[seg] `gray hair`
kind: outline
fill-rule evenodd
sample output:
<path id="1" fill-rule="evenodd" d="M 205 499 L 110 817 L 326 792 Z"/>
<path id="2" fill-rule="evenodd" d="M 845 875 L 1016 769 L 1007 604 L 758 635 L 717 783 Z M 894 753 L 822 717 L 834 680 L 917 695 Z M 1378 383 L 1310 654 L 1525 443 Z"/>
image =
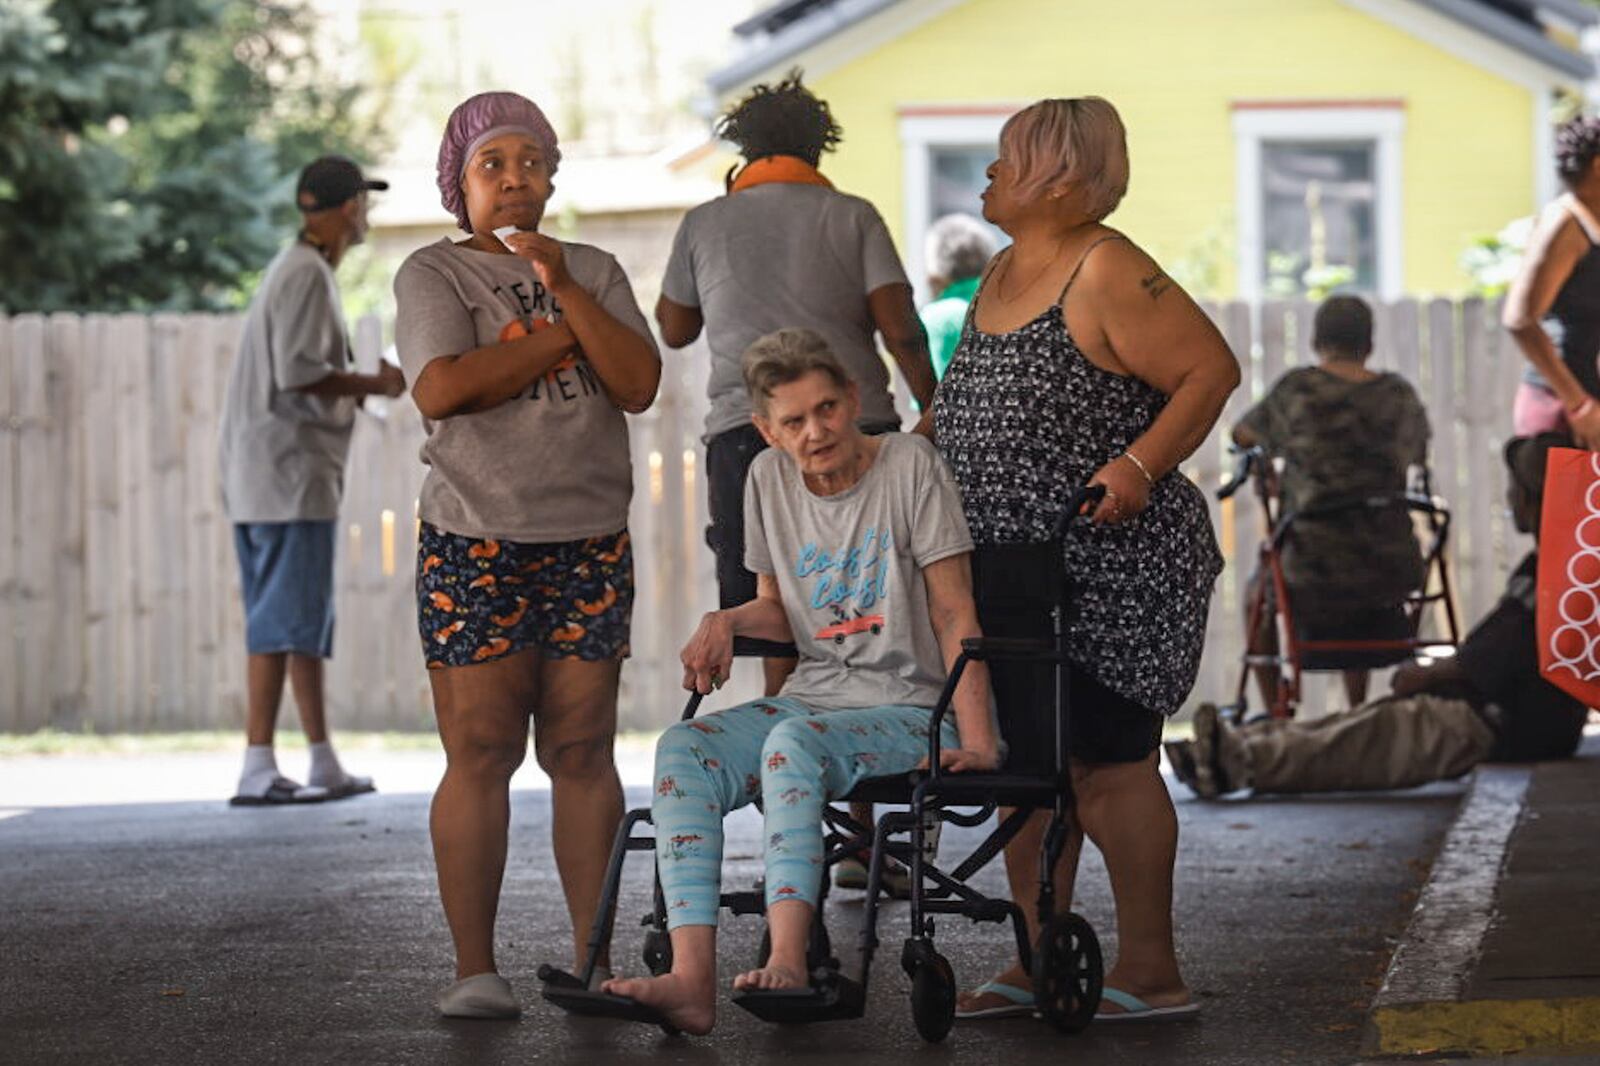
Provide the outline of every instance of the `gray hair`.
<path id="1" fill-rule="evenodd" d="M 980 275 L 995 251 L 995 243 L 988 229 L 976 217 L 963 213 L 951 213 L 934 221 L 927 234 L 925 252 L 927 270 L 930 276 L 959 281 Z"/>
<path id="2" fill-rule="evenodd" d="M 747 390 L 758 413 L 765 415 L 768 401 L 775 388 L 795 381 L 814 371 L 825 372 L 840 389 L 848 388 L 852 380 L 842 364 L 821 335 L 813 330 L 800 328 L 785 328 L 762 336 L 752 343 L 742 356 L 742 371 Z"/>

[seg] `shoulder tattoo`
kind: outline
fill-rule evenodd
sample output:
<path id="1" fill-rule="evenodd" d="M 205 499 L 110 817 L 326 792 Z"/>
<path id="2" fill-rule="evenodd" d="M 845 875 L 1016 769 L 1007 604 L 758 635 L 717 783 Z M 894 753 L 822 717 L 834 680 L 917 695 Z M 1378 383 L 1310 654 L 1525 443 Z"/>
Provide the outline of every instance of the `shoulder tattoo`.
<path id="1" fill-rule="evenodd" d="M 1152 300 L 1157 300 L 1172 287 L 1173 283 L 1158 267 L 1149 275 L 1141 279 L 1140 284 L 1141 288 L 1149 295 Z"/>

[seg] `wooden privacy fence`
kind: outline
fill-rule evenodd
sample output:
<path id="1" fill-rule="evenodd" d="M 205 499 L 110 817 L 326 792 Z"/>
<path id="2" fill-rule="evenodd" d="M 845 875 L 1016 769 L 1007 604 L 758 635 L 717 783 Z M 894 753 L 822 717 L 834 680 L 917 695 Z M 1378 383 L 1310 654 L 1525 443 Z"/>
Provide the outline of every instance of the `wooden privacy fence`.
<path id="1" fill-rule="evenodd" d="M 0 732 L 48 727 L 106 732 L 236 727 L 244 720 L 243 626 L 231 534 L 217 492 L 216 421 L 242 320 L 235 316 L 22 316 L 0 320 Z M 360 414 L 352 443 L 341 522 L 335 655 L 328 672 L 329 714 L 341 728 L 420 729 L 432 725 L 427 683 L 417 639 L 412 594 L 421 426 L 414 405 L 402 398 L 383 416 Z M 1509 431 L 1510 404 L 1521 363 L 1490 304 L 1404 301 L 1378 308 L 1378 367 L 1399 371 L 1418 386 L 1432 417 L 1434 486 L 1456 509 L 1451 559 L 1464 619 L 1481 617 L 1526 544 L 1508 526 L 1500 448 Z M 636 494 L 631 516 L 638 580 L 631 661 L 624 670 L 623 721 L 636 728 L 663 725 L 679 707 L 677 651 L 715 595 L 712 561 L 702 535 L 706 519 L 701 442 L 706 358 L 699 348 L 668 354 L 660 399 L 648 413 L 630 419 Z M 1286 368 L 1308 362 L 1312 306 L 1306 303 L 1228 304 L 1207 308 L 1248 370 L 1219 428 L 1184 468 L 1210 495 L 1230 468 L 1221 433 Z M 1194 699 L 1225 695 L 1240 655 L 1239 601 L 1260 538 L 1255 504 L 1242 493 L 1234 503 L 1210 506 L 1228 564 L 1212 605 L 1207 652 Z M 381 346 L 381 323 L 365 318 L 354 329 L 358 364 L 373 367 Z M 753 694 L 757 671 L 742 665 L 733 696 Z"/>

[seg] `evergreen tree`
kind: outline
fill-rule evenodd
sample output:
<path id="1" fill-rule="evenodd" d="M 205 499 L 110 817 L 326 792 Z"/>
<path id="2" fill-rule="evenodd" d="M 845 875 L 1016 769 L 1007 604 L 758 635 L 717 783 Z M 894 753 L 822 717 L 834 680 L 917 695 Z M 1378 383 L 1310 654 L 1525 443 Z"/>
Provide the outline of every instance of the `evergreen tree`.
<path id="1" fill-rule="evenodd" d="M 9 311 L 191 309 L 237 306 L 248 294 L 249 283 L 293 227 L 292 191 L 298 168 L 317 155 L 336 150 L 368 162 L 384 148 L 376 108 L 361 109 L 362 88 L 331 74 L 315 47 L 313 17 L 297 3 L 222 0 L 0 0 L 0 243 L 0 307 Z"/>

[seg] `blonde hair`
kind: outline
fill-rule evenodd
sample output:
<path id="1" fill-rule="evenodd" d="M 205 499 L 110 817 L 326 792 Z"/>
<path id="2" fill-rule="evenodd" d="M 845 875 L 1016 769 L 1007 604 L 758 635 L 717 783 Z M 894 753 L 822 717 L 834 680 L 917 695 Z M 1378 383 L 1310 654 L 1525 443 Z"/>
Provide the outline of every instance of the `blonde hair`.
<path id="1" fill-rule="evenodd" d="M 1000 135 L 1001 154 L 1011 160 L 1017 175 L 1017 197 L 1028 201 L 1042 194 L 1049 185 L 1060 180 L 1074 183 L 1083 190 L 1085 209 L 1093 220 L 1103 219 L 1115 209 L 1126 192 L 1130 175 L 1125 129 L 1114 106 L 1101 97 L 1043 99 L 1008 119 Z"/>
<path id="2" fill-rule="evenodd" d="M 812 329 L 786 328 L 762 336 L 752 343 L 742 356 L 742 371 L 747 390 L 758 413 L 765 415 L 768 402 L 775 388 L 795 381 L 814 371 L 825 372 L 841 390 L 849 387 L 851 378 L 824 338 Z"/>

